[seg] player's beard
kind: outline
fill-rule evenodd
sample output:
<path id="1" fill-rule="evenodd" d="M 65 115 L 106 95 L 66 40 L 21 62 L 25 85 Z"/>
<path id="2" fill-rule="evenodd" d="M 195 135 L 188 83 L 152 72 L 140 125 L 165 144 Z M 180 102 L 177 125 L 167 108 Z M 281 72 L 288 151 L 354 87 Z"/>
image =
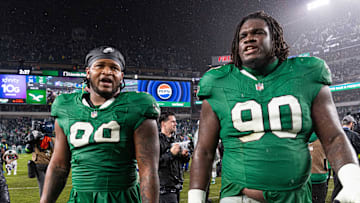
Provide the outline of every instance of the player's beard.
<path id="1" fill-rule="evenodd" d="M 98 94 L 102 97 L 106 99 L 109 99 L 113 97 L 120 92 L 121 82 L 114 88 L 113 89 L 111 92 L 107 91 L 102 91 L 96 86 L 90 76 L 89 81 L 90 81 L 89 83 L 91 90 L 92 88 L 94 92 Z"/>

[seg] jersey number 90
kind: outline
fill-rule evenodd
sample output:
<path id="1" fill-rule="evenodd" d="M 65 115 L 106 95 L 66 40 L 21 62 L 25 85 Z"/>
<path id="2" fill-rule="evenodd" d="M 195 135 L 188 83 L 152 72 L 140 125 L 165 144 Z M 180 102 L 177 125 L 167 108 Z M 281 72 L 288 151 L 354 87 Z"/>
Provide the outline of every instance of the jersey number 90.
<path id="1" fill-rule="evenodd" d="M 91 123 L 85 122 L 75 122 L 70 128 L 70 143 L 75 147 L 80 147 L 89 144 L 91 134 L 93 133 L 94 129 L 94 128 Z M 119 142 L 120 140 L 120 125 L 115 121 L 111 121 L 107 123 L 103 123 L 94 133 L 94 142 Z M 105 137 L 105 132 L 109 132 L 109 136 Z M 77 137 L 77 136 L 80 132 L 83 135 Z"/>
<path id="2" fill-rule="evenodd" d="M 287 95 L 285 96 L 275 97 L 271 99 L 267 106 L 268 112 L 269 123 L 272 133 L 281 138 L 295 138 L 300 131 L 302 126 L 302 116 L 301 107 L 297 98 L 291 95 Z M 234 107 L 231 112 L 233 124 L 234 128 L 241 132 L 252 132 L 251 134 L 238 138 L 243 142 L 248 142 L 258 140 L 265 134 L 264 129 L 263 113 L 262 108 L 260 104 L 253 100 L 248 100 L 250 101 L 236 103 Z M 284 106 L 286 105 L 290 107 L 291 113 L 292 129 L 288 130 L 283 130 L 280 117 L 282 116 L 280 110 L 280 106 Z M 241 113 L 245 110 L 250 110 L 252 120 L 246 121 L 242 121 Z"/>

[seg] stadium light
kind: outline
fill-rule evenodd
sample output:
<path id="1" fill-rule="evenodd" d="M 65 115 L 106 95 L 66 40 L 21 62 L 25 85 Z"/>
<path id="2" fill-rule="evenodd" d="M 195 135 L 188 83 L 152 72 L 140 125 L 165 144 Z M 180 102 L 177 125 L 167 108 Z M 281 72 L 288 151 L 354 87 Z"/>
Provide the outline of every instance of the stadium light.
<path id="1" fill-rule="evenodd" d="M 307 4 L 307 8 L 309 11 L 322 6 L 327 5 L 329 4 L 330 0 L 316 0 Z"/>

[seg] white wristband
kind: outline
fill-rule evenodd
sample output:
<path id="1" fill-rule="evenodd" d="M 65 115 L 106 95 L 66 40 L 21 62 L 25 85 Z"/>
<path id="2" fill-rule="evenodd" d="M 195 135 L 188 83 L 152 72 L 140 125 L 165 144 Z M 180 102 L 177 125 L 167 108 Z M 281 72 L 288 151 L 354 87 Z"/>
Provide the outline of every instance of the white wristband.
<path id="1" fill-rule="evenodd" d="M 206 196 L 206 192 L 202 190 L 198 189 L 190 189 L 188 192 L 188 203 L 205 203 Z"/>
<path id="2" fill-rule="evenodd" d="M 344 187 L 347 186 L 352 186 L 355 181 L 357 185 L 359 180 L 360 182 L 360 168 L 357 164 L 351 163 L 348 164 L 346 164 L 341 167 L 338 172 L 338 176 L 341 183 Z"/>

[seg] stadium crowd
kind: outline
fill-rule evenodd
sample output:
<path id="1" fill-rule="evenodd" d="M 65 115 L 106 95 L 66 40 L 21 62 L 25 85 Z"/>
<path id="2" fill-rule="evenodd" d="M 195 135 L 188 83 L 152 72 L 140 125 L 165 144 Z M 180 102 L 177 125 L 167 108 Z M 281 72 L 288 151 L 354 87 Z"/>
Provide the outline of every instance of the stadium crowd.
<path id="1" fill-rule="evenodd" d="M 104 24 L 103 18 L 93 18 L 90 16 L 101 16 L 101 11 L 96 9 L 89 13 L 86 11 L 78 11 L 83 20 L 87 19 L 89 22 L 80 26 L 78 21 L 73 19 L 70 20 L 72 13 L 57 13 L 51 6 L 44 3 L 43 8 L 34 9 L 27 7 L 25 1 L 23 6 L 19 6 L 5 5 L 1 7 L 1 17 L 6 23 L 0 27 L 0 48 L 5 51 L 0 53 L 1 68 L 9 68 L 8 61 L 17 61 L 21 60 L 28 62 L 58 64 L 73 64 L 77 67 L 83 68 L 83 53 L 92 48 L 100 45 L 107 44 L 115 46 L 121 49 L 127 60 L 127 67 L 136 67 L 135 69 L 129 68 L 128 74 L 135 74 L 152 75 L 156 70 L 160 70 L 163 76 L 193 77 L 193 73 L 191 70 L 191 56 L 187 52 L 191 48 L 183 44 L 153 44 L 151 47 L 152 39 L 144 34 L 128 35 L 129 30 L 123 27 L 121 27 L 114 32 L 109 33 L 105 31 L 110 25 L 118 23 L 110 18 L 105 20 L 109 24 Z M 125 17 L 121 12 L 115 12 L 113 18 L 117 19 Z M 128 40 L 120 40 L 127 37 L 131 38 Z M 66 3 L 56 1 L 57 4 Z M 198 77 L 201 75 L 195 71 Z M 39 12 L 42 9 L 45 11 Z"/>
<path id="2" fill-rule="evenodd" d="M 32 119 L 28 118 L 15 118 L 11 119 L 3 118 L 0 121 L 0 137 L 1 141 L 3 144 L 7 144 L 8 148 L 12 147 L 14 144 L 16 149 L 18 145 L 19 146 L 23 146 L 24 145 L 23 138 L 30 132 Z"/>
<path id="3" fill-rule="evenodd" d="M 352 13 L 349 11 L 348 15 L 337 18 L 332 21 L 309 23 L 296 40 L 291 45 L 291 51 L 294 55 L 304 53 L 310 53 L 311 56 L 314 55 L 324 59 L 328 64 L 332 73 L 333 82 L 334 84 L 357 81 L 360 77 L 360 70 L 359 66 L 360 62 L 360 58 L 359 54 L 360 48 L 360 37 L 358 33 L 360 32 L 359 19 L 359 13 Z"/>
<path id="4" fill-rule="evenodd" d="M 16 147 L 20 146 L 23 150 L 25 146 L 24 138 L 32 131 L 32 121 L 37 121 L 44 122 L 44 120 L 51 120 L 51 118 L 41 119 L 35 119 L 28 117 L 20 117 L 16 118 L 0 118 L 0 138 L 1 142 L 9 147 L 16 146 Z M 177 129 L 176 134 L 183 136 L 194 135 L 197 128 L 196 124 L 197 120 L 185 119 L 177 119 Z"/>
<path id="5" fill-rule="evenodd" d="M 360 89 L 354 89 L 350 90 L 342 91 L 333 92 L 333 98 L 335 103 L 340 102 L 347 102 L 358 101 L 360 97 Z"/>

